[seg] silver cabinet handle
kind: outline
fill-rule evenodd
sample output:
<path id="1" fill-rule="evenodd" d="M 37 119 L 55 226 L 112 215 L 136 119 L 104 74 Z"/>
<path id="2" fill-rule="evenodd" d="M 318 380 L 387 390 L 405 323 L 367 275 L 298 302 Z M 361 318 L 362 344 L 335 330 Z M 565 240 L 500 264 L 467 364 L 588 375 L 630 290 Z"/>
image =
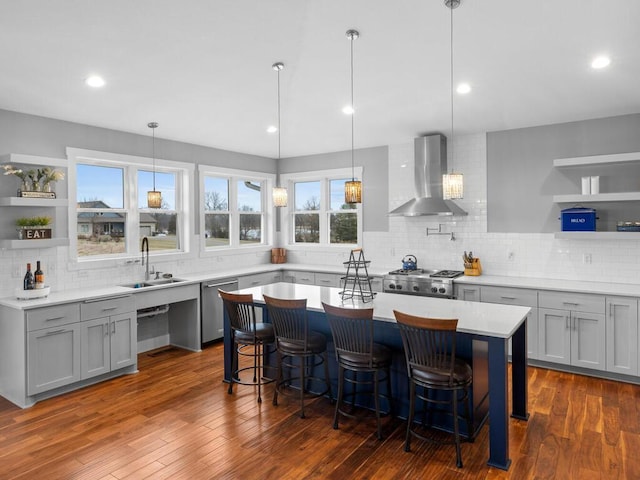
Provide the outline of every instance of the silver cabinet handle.
<path id="1" fill-rule="evenodd" d="M 94 303 L 107 300 L 114 300 L 124 298 L 128 298 L 132 296 L 129 294 L 124 294 L 122 295 L 105 298 L 101 298 L 89 299 L 82 302 L 86 304 L 90 303 Z"/>
<path id="2" fill-rule="evenodd" d="M 120 307 L 116 306 L 115 306 L 113 307 L 102 308 L 102 311 L 110 311 L 115 310 Z"/>
<path id="3" fill-rule="evenodd" d="M 63 319 L 67 317 L 63 315 L 63 316 L 54 317 L 48 318 L 45 319 L 46 322 L 51 321 L 53 321 Z"/>
<path id="4" fill-rule="evenodd" d="M 576 306 L 580 304 L 578 303 L 572 302 L 568 302 L 564 301 L 566 302 L 561 302 L 565 305 L 574 305 Z"/>
<path id="5" fill-rule="evenodd" d="M 232 285 L 236 283 L 235 281 L 231 282 L 217 283 L 212 284 L 208 284 L 207 283 L 206 288 L 212 288 L 225 286 Z"/>
<path id="6" fill-rule="evenodd" d="M 104 336 L 107 337 L 109 336 L 109 324 L 107 323 L 104 324 L 105 331 Z"/>
<path id="7" fill-rule="evenodd" d="M 566 315 L 565 318 L 565 328 L 568 329 L 570 328 L 570 319 L 569 315 Z"/>
<path id="8" fill-rule="evenodd" d="M 502 296 L 499 298 L 510 300 L 516 300 L 516 297 L 506 296 Z"/>
<path id="9" fill-rule="evenodd" d="M 67 329 L 64 328 L 56 330 L 48 331 L 47 332 L 45 335 L 51 335 L 63 332 L 67 330 Z"/>

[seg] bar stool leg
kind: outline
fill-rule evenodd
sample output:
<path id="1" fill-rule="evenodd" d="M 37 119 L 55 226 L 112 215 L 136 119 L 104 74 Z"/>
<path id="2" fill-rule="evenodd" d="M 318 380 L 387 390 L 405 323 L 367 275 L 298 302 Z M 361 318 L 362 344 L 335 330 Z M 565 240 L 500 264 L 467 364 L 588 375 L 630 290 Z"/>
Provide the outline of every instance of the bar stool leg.
<path id="1" fill-rule="evenodd" d="M 374 399 L 376 416 L 377 424 L 377 436 L 380 441 L 382 438 L 381 426 L 380 415 L 379 389 L 378 383 L 379 375 L 379 370 L 374 370 Z"/>
<path id="2" fill-rule="evenodd" d="M 463 464 L 462 465 L 461 453 L 459 425 L 458 412 L 458 398 L 457 391 L 451 391 L 452 396 L 453 410 L 454 432 L 454 437 L 456 449 L 456 464 L 458 468 L 462 468 Z"/>
<path id="3" fill-rule="evenodd" d="M 344 385 L 343 386 L 345 371 L 344 367 L 340 365 L 338 375 L 338 395 L 335 408 L 334 415 L 334 419 L 333 428 L 338 430 L 338 425 L 339 409 L 342 403 L 343 399 Z"/>
<path id="4" fill-rule="evenodd" d="M 276 383 L 274 391 L 273 401 L 273 405 L 276 406 L 278 405 L 278 389 L 281 384 L 283 380 L 283 368 L 282 363 L 283 361 L 281 352 L 278 350 L 276 351 L 277 361 L 277 370 L 278 370 Z"/>
<path id="5" fill-rule="evenodd" d="M 258 403 L 262 403 L 261 395 L 262 375 L 261 358 L 262 354 L 261 343 L 256 343 L 254 346 L 254 352 L 255 356 L 254 361 L 254 384 L 256 381 L 256 367 L 259 376 L 257 381 L 258 385 Z"/>
<path id="6" fill-rule="evenodd" d="M 328 358 L 327 352 L 325 351 L 322 355 L 324 366 L 325 380 L 329 397 L 330 402 L 333 402 L 333 399 L 331 386 L 329 373 Z"/>
<path id="7" fill-rule="evenodd" d="M 301 409 L 300 412 L 300 418 L 305 418 L 304 409 L 304 401 L 305 383 L 306 357 L 302 356 L 304 357 L 300 357 L 300 402 Z"/>
<path id="8" fill-rule="evenodd" d="M 230 378 L 228 390 L 228 394 L 233 394 L 233 385 L 236 374 L 236 371 L 238 367 L 238 362 L 237 347 L 238 347 L 235 341 L 235 337 L 232 332 L 232 343 L 233 347 L 232 358 L 231 377 Z"/>
<path id="9" fill-rule="evenodd" d="M 411 431 L 411 427 L 413 422 L 414 417 L 415 401 L 415 383 L 410 379 L 410 393 L 409 391 L 410 400 L 409 413 L 407 421 L 407 429 L 404 448 L 405 452 L 410 452 Z"/>

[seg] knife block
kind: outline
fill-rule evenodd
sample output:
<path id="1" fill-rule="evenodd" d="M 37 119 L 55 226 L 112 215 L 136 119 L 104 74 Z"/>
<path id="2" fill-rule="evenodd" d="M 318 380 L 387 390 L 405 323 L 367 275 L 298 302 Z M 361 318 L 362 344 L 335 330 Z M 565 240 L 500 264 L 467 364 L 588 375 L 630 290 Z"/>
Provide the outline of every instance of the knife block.
<path id="1" fill-rule="evenodd" d="M 471 263 L 465 263 L 464 275 L 467 276 L 477 276 L 481 275 L 482 271 L 482 267 L 479 258 L 474 258 Z"/>

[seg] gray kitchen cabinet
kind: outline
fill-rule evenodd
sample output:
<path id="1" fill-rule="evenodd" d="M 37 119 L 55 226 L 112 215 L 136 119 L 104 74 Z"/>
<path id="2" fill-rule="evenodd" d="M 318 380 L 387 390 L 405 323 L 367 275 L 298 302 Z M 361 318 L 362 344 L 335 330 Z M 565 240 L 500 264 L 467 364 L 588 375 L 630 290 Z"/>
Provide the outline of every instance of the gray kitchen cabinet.
<path id="1" fill-rule="evenodd" d="M 606 297 L 606 371 L 631 375 L 638 375 L 638 302 L 637 298 L 621 297 Z"/>
<path id="2" fill-rule="evenodd" d="M 534 290 L 507 287 L 485 286 L 480 287 L 480 298 L 482 302 L 489 303 L 497 303 L 511 305 L 531 307 L 531 311 L 527 316 L 527 334 L 528 358 L 533 359 L 538 359 L 538 292 Z"/>
<path id="3" fill-rule="evenodd" d="M 341 288 L 341 281 L 342 275 L 338 274 L 328 273 L 322 273 L 316 272 L 314 275 L 315 281 L 315 285 L 329 287 Z"/>
<path id="4" fill-rule="evenodd" d="M 308 271 L 285 271 L 284 274 L 284 281 L 291 283 L 307 284 L 311 285 L 315 285 L 315 273 Z"/>
<path id="5" fill-rule="evenodd" d="M 77 303 L 31 310 L 26 313 L 27 327 L 27 395 L 34 395 L 73 383 L 81 379 L 80 362 L 80 326 L 79 309 Z"/>
<path id="6" fill-rule="evenodd" d="M 83 380 L 115 370 L 137 364 L 137 320 L 134 303 L 130 296 L 97 301 L 91 301 L 81 304 L 81 376 Z"/>
<path id="7" fill-rule="evenodd" d="M 549 292 L 545 291 L 539 293 L 539 360 L 599 370 L 605 370 L 606 365 L 605 356 L 606 349 L 605 326 L 605 298 L 598 295 L 574 294 L 563 292 Z"/>
<path id="8" fill-rule="evenodd" d="M 454 281 L 454 289 L 455 295 L 458 300 L 471 301 L 480 302 L 480 287 L 472 285 L 457 284 L 456 285 Z"/>
<path id="9" fill-rule="evenodd" d="M 259 286 L 283 281 L 283 273 L 280 271 L 275 271 L 271 272 L 268 272 L 242 276 L 238 277 L 238 288 L 241 289 L 250 288 Z"/>

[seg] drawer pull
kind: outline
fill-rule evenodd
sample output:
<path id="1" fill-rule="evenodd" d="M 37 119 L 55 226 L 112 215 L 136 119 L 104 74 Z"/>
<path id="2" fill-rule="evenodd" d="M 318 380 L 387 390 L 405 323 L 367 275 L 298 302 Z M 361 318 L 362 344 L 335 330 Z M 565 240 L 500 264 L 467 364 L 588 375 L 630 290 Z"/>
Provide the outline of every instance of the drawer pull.
<path id="1" fill-rule="evenodd" d="M 502 299 L 511 300 L 516 300 L 516 297 L 506 296 L 501 296 Z"/>
<path id="2" fill-rule="evenodd" d="M 561 302 L 565 305 L 572 305 L 576 306 L 580 304 L 579 303 L 573 302 L 568 302 L 564 301 L 566 302 Z"/>
<path id="3" fill-rule="evenodd" d="M 64 328 L 56 330 L 48 331 L 47 332 L 45 335 L 52 335 L 66 331 L 68 330 L 65 328 Z"/>
<path id="4" fill-rule="evenodd" d="M 125 295 L 121 295 L 112 297 L 104 298 L 99 298 L 86 300 L 82 303 L 88 304 L 89 303 L 94 303 L 107 300 L 115 300 L 123 298 L 128 298 L 132 296 L 129 294 L 123 294 Z"/>
<path id="5" fill-rule="evenodd" d="M 64 314 L 63 316 L 53 317 L 45 319 L 45 321 L 53 321 L 60 320 L 66 318 L 66 317 Z"/>
<path id="6" fill-rule="evenodd" d="M 115 306 L 113 307 L 102 308 L 102 311 L 110 311 L 115 310 L 120 307 L 116 306 Z"/>

